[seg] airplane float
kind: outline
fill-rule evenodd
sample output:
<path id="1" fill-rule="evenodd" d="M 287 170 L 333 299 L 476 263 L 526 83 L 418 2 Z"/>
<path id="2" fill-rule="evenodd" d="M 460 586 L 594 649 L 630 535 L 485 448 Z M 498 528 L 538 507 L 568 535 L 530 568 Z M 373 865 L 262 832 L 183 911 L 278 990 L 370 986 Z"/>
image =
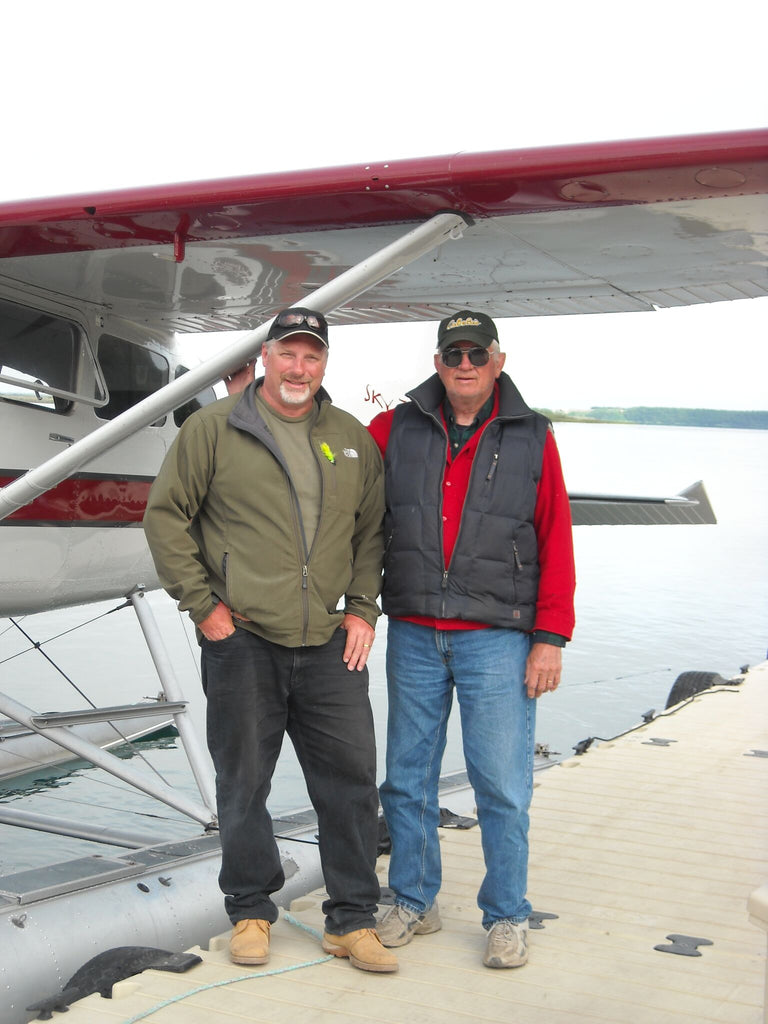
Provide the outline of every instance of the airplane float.
<path id="1" fill-rule="evenodd" d="M 183 716 L 184 701 L 143 594 L 158 585 L 141 527 L 146 498 L 156 471 L 186 415 L 214 398 L 213 383 L 258 354 L 273 314 L 290 304 L 311 305 L 340 325 L 437 320 L 458 308 L 481 309 L 494 318 L 629 311 L 768 296 L 768 130 L 454 155 L 0 204 L 0 615 L 15 615 L 128 596 L 136 610 L 197 780 L 202 803 L 142 780 L 130 766 L 75 735 L 76 717 L 41 716 L 0 692 L 0 711 L 184 812 L 210 830 L 215 826 L 215 800 L 194 737 Z M 114 934 L 117 913 L 106 910 L 102 871 L 72 884 L 85 895 L 99 888 L 100 912 L 91 907 L 92 949 L 134 942 L 149 931 L 155 944 L 191 945 L 220 911 L 218 889 L 203 899 L 193 865 L 216 861 L 215 835 L 202 835 L 199 848 L 139 854 L 111 870 L 115 900 L 135 899 L 136 880 L 173 862 L 179 901 L 198 918 L 178 932 L 163 931 L 168 911 L 165 902 L 138 933 Z M 15 992 L 1 1008 L 4 1021 L 21 1021 L 34 985 L 18 985 L 34 963 L 37 984 L 51 950 L 67 949 L 69 918 L 55 902 L 72 893 L 41 889 L 35 895 L 10 892 L 0 899 L 0 941 L 7 943 Z M 707 523 L 715 520 L 701 484 L 668 498 L 571 494 L 574 523 Z M 199 366 L 185 358 L 183 336 L 189 332 L 246 331 Z M 78 956 L 76 949 L 49 967 L 59 982 Z M 18 824 L 63 831 L 38 817 Z M 104 841 L 141 845 L 113 834 Z M 135 706 L 109 711 L 127 717 Z M 38 929 L 24 926 L 36 914 Z M 69 834 L 89 833 L 83 824 Z"/>

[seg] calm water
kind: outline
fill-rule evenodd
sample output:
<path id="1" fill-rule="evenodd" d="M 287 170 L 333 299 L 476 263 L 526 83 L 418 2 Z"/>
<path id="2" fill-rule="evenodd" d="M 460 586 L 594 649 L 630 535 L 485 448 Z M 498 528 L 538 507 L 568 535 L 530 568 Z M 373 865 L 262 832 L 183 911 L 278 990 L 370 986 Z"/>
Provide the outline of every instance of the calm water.
<path id="1" fill-rule="evenodd" d="M 582 527 L 575 530 L 578 581 L 576 635 L 565 653 L 564 681 L 558 691 L 539 700 L 537 738 L 560 756 L 570 756 L 576 743 L 589 737 L 610 737 L 636 724 L 648 709 L 662 710 L 677 674 L 690 669 L 716 671 L 730 678 L 744 665 L 764 661 L 768 642 L 768 524 L 768 432 L 613 425 L 559 424 L 556 433 L 570 490 L 641 494 L 670 495 L 703 478 L 718 519 L 716 527 Z M 159 685 L 130 608 L 109 615 L 46 644 L 45 650 L 95 703 L 114 705 L 157 693 Z M 197 827 L 91 768 L 81 768 L 61 778 L 37 782 L 31 795 L 29 789 L 0 791 L 1 800 L 42 813 L 136 829 L 159 836 L 196 834 Z M 82 708 L 83 701 L 34 649 L 10 661 L 3 660 L 30 646 L 12 627 L 0 633 L 0 679 L 4 690 L 37 710 Z M 107 849 L 71 839 L 0 826 L 0 870 L 7 871 Z M 164 594 L 150 596 L 202 737 L 205 717 L 195 648 L 188 628 Z M 271 805 L 275 813 L 309 803 L 289 742 L 275 776 Z M 47 640 L 113 607 L 101 605 L 26 618 L 22 624 L 36 641 Z M 382 620 L 369 665 L 382 769 L 386 714 L 385 650 L 386 620 Z M 144 754 L 167 781 L 194 793 L 178 741 Z M 444 769 L 463 768 L 458 714 L 453 714 Z M 140 817 L 126 820 L 125 809 L 136 809 Z"/>

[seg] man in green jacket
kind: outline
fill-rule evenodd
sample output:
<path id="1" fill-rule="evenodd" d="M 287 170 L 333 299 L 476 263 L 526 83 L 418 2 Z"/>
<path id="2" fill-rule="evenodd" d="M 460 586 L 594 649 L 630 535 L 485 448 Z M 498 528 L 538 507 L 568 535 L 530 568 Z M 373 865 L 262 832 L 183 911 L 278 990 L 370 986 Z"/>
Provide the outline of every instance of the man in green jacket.
<path id="1" fill-rule="evenodd" d="M 284 878 L 266 802 L 285 731 L 292 740 L 318 820 L 320 855 L 327 892 L 324 949 L 367 971 L 396 971 L 397 959 L 382 946 L 374 929 L 379 887 L 375 871 L 378 808 L 373 721 L 368 696 L 367 659 L 374 636 L 382 563 L 383 475 L 381 457 L 366 429 L 353 416 L 334 408 L 321 385 L 328 358 L 328 326 L 322 314 L 295 306 L 276 315 L 262 350 L 265 375 L 237 393 L 201 409 L 185 421 L 160 470 L 149 497 L 144 527 L 162 585 L 195 622 L 200 637 L 203 685 L 207 700 L 207 738 L 215 769 L 222 852 L 220 883 L 234 928 L 229 951 L 235 963 L 260 964 L 269 958 L 269 928 L 279 914 L 271 896 L 283 886 Z"/>

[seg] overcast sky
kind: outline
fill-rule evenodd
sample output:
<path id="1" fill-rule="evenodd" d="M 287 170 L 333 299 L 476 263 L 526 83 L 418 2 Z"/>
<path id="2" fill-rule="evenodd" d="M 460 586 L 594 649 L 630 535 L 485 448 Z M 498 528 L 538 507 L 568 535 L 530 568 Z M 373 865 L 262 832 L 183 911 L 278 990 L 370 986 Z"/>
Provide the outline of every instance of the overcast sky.
<path id="1" fill-rule="evenodd" d="M 3 158 L 0 164 L 0 200 L 440 154 L 752 128 L 768 123 L 765 59 L 768 7 L 763 0 L 747 0 L 734 7 L 709 7 L 698 0 L 648 0 L 642 5 L 602 0 L 521 5 L 475 0 L 474 4 L 400 2 L 369 5 L 338 0 L 260 5 L 252 2 L 204 3 L 193 0 L 134 0 L 129 4 L 91 0 L 6 4 L 2 17 Z M 556 408 L 636 404 L 768 408 L 767 299 L 645 313 L 504 320 L 500 327 L 510 372 L 531 404 Z M 431 371 L 434 326 L 376 328 L 382 359 L 378 386 L 391 397 Z M 350 392 L 363 394 L 368 380 L 345 381 Z"/>

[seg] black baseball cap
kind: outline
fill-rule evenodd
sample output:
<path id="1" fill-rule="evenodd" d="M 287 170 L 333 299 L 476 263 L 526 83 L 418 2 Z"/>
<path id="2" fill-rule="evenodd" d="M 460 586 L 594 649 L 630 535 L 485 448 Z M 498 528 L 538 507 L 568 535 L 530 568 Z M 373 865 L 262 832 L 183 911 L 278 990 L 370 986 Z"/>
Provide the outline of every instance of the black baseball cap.
<path id="1" fill-rule="evenodd" d="M 440 321 L 438 329 L 438 350 L 443 351 L 452 344 L 462 341 L 469 341 L 487 349 L 494 341 L 498 341 L 497 331 L 493 320 L 485 314 L 468 310 L 462 310 Z"/>
<path id="2" fill-rule="evenodd" d="M 315 338 L 327 348 L 329 347 L 328 334 L 328 324 L 323 314 L 307 308 L 292 306 L 278 313 L 272 323 L 267 336 L 267 340 L 284 340 L 295 335 L 309 335 Z"/>

